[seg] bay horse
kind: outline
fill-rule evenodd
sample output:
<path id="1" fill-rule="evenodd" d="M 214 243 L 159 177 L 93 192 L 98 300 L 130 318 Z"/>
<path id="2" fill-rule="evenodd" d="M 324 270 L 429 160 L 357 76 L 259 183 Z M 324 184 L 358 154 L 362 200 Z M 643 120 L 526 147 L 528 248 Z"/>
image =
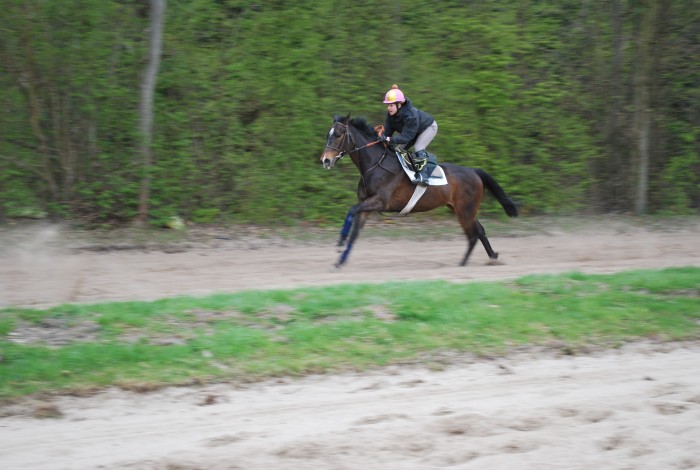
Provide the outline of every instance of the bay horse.
<path id="1" fill-rule="evenodd" d="M 346 262 L 354 243 L 371 212 L 400 212 L 408 203 L 415 189 L 406 175 L 392 146 L 381 139 L 376 129 L 372 128 L 363 118 L 352 118 L 348 115 L 344 117 L 336 116 L 329 132 L 325 149 L 320 159 L 323 167 L 329 170 L 345 155 L 349 155 L 360 172 L 357 193 L 359 203 L 349 207 L 337 246 L 344 247 L 335 265 L 338 269 Z M 495 260 L 499 256 L 492 248 L 483 227 L 476 217 L 486 187 L 496 198 L 508 216 L 514 217 L 518 215 L 517 208 L 494 178 L 481 169 L 469 168 L 447 163 L 440 163 L 447 179 L 447 185 L 429 186 L 413 208 L 413 212 L 426 212 L 445 205 L 456 215 L 468 241 L 468 247 L 460 265 L 465 266 L 477 241 L 481 241 L 490 259 Z"/>

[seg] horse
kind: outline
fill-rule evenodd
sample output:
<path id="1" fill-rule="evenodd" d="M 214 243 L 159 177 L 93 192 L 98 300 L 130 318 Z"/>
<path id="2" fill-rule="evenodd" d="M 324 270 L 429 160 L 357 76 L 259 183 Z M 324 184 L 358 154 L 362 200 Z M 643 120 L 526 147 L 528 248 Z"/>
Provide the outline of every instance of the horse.
<path id="1" fill-rule="evenodd" d="M 392 145 L 383 140 L 376 129 L 370 126 L 364 118 L 350 118 L 349 113 L 346 117 L 336 116 L 328 134 L 326 146 L 320 158 L 323 168 L 330 170 L 347 154 L 361 173 L 357 189 L 358 203 L 349 208 L 337 243 L 341 250 L 341 254 L 334 267 L 339 268 L 346 263 L 351 250 L 370 213 L 375 212 L 385 213 L 402 212 L 416 190 L 405 173 Z M 477 241 L 481 242 L 491 260 L 496 260 L 498 255 L 491 246 L 484 228 L 476 216 L 486 188 L 492 193 L 510 218 L 518 216 L 518 209 L 495 179 L 482 169 L 470 168 L 441 162 L 448 183 L 429 187 L 411 210 L 415 212 L 424 212 L 446 206 L 455 214 L 468 241 L 467 250 L 459 266 L 465 266 Z"/>

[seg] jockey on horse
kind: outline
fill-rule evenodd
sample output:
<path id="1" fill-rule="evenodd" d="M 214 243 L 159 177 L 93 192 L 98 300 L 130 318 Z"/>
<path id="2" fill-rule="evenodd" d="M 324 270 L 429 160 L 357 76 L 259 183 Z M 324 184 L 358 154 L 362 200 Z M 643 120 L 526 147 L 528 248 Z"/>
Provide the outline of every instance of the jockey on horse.
<path id="1" fill-rule="evenodd" d="M 385 95 L 383 103 L 387 104 L 387 113 L 385 121 L 383 137 L 385 141 L 394 143 L 399 148 L 406 151 L 411 147 L 415 148 L 415 155 L 412 160 L 415 174 L 412 184 L 428 185 L 428 179 L 436 164 L 436 161 L 429 161 L 429 155 L 425 150 L 437 134 L 438 126 L 434 118 L 426 112 L 414 107 L 410 99 L 406 98 L 396 83 Z M 395 131 L 399 134 L 394 136 Z"/>

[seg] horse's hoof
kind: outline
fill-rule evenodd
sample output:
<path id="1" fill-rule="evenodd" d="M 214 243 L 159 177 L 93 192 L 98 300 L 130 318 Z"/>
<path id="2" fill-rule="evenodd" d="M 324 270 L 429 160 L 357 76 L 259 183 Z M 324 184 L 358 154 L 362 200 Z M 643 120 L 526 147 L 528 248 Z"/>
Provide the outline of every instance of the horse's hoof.
<path id="1" fill-rule="evenodd" d="M 340 272 L 341 270 L 341 265 L 337 263 L 335 264 L 329 268 L 329 272 Z"/>
<path id="2" fill-rule="evenodd" d="M 491 266 L 497 266 L 504 265 L 504 263 L 500 261 L 496 258 L 492 258 L 494 259 L 490 259 L 486 264 L 486 265 Z"/>

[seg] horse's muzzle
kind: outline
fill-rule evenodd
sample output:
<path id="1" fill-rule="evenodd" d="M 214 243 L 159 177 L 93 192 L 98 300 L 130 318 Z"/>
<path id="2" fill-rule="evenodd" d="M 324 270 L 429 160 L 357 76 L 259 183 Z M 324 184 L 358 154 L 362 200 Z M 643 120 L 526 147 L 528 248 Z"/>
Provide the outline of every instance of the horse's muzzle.
<path id="1" fill-rule="evenodd" d="M 331 151 L 325 151 L 321 157 L 321 162 L 324 168 L 329 170 L 332 169 L 335 164 L 339 158 L 338 154 Z"/>

